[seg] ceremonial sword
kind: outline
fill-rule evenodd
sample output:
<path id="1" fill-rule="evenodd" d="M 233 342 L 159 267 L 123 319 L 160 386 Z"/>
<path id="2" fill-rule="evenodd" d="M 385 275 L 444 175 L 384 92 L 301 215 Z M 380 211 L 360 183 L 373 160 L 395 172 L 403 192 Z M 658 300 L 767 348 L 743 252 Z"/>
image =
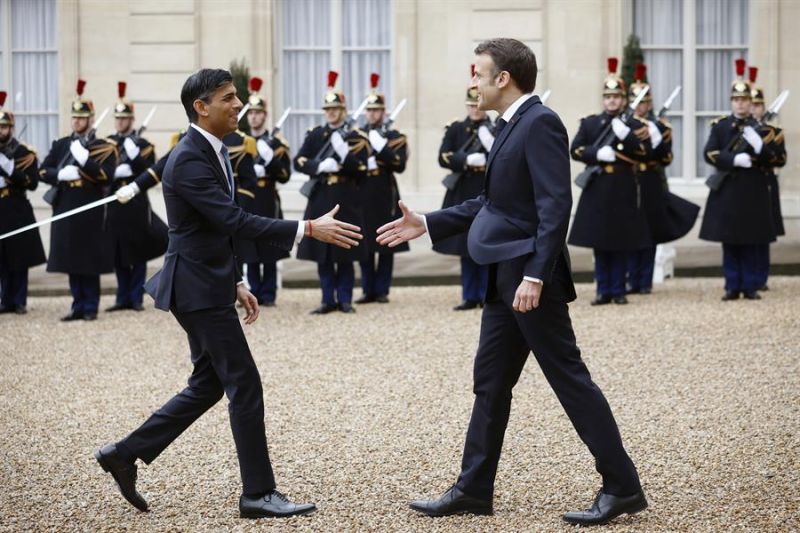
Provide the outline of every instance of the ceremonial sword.
<path id="1" fill-rule="evenodd" d="M 540 98 L 540 100 L 542 104 L 545 104 L 549 98 L 551 94 L 551 90 L 549 89 L 547 90 L 546 90 Z"/>
<path id="2" fill-rule="evenodd" d="M 4 234 L 0 236 L 0 240 L 5 239 L 24 232 L 71 216 L 112 202 L 117 200 L 115 194 L 101 199 L 46 219 L 25 226 Z"/>

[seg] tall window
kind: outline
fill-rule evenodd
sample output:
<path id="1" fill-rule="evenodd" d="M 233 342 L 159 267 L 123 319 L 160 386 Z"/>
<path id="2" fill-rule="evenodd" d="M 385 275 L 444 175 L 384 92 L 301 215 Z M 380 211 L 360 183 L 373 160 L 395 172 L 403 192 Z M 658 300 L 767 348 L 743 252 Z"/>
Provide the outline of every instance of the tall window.
<path id="1" fill-rule="evenodd" d="M 283 129 L 293 149 L 298 150 L 307 129 L 324 121 L 321 107 L 329 69 L 341 73 L 336 87 L 343 89 L 350 112 L 354 110 L 365 97 L 369 89 L 370 72 L 378 72 L 381 76 L 380 86 L 391 106 L 391 0 L 279 0 L 281 26 L 277 30 L 281 40 L 281 65 L 280 72 L 283 107 L 291 106 L 293 110 Z"/>
<path id="2" fill-rule="evenodd" d="M 16 118 L 15 133 L 22 141 L 32 145 L 42 154 L 47 152 L 51 142 L 58 135 L 58 73 L 56 39 L 56 0 L 0 0 L 0 88 L 9 92 L 7 106 L 13 110 Z"/>
<path id="3" fill-rule="evenodd" d="M 656 106 L 660 105 L 676 85 L 683 85 L 683 91 L 666 117 L 673 125 L 673 148 L 675 159 L 668 169 L 668 176 L 686 178 L 703 177 L 711 173 L 711 168 L 703 161 L 703 148 L 708 136 L 710 122 L 714 117 L 730 112 L 729 96 L 730 84 L 735 76 L 734 60 L 739 57 L 747 58 L 749 0 L 633 0 L 633 32 L 640 37 Z"/>

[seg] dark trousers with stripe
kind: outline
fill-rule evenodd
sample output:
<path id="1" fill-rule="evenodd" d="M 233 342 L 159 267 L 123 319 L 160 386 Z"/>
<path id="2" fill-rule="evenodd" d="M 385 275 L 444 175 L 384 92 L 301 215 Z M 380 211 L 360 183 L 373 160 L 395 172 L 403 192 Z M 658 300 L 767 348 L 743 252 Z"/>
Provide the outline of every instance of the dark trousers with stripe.
<path id="1" fill-rule="evenodd" d="M 277 262 L 268 262 L 266 263 L 247 263 L 247 278 L 252 292 L 260 304 L 275 302 L 277 293 Z"/>
<path id="2" fill-rule="evenodd" d="M 627 275 L 628 285 L 632 290 L 637 291 L 643 289 L 651 289 L 654 271 L 656 248 L 651 246 L 650 248 L 629 252 L 627 266 Z"/>
<path id="3" fill-rule="evenodd" d="M 723 268 L 725 279 L 725 290 L 729 292 L 750 292 L 755 291 L 761 287 L 765 278 L 763 271 L 763 245 L 743 245 L 722 243 L 723 255 Z"/>
<path id="4" fill-rule="evenodd" d="M 73 298 L 72 311 L 78 313 L 97 313 L 99 305 L 100 293 L 100 275 L 69 274 L 69 284 L 71 293 Z"/>
<path id="5" fill-rule="evenodd" d="M 0 305 L 5 308 L 17 308 L 26 306 L 28 286 L 28 269 L 16 270 L 10 270 L 3 267 L 0 270 Z"/>
<path id="6" fill-rule="evenodd" d="M 601 250 L 594 249 L 594 258 L 595 278 L 597 286 L 597 292 L 598 296 L 613 297 L 623 296 L 625 293 L 625 275 L 629 252 Z"/>
<path id="7" fill-rule="evenodd" d="M 146 274 L 146 262 L 125 265 L 116 264 L 115 270 L 117 281 L 116 304 L 123 305 L 143 305 L 144 285 Z"/>
<path id="8" fill-rule="evenodd" d="M 462 294 L 462 301 L 481 302 L 485 300 L 488 284 L 488 266 L 483 266 L 478 264 L 469 257 L 461 257 L 461 272 Z"/>
<path id="9" fill-rule="evenodd" d="M 394 254 L 371 254 L 371 257 L 365 261 L 360 261 L 361 278 L 362 290 L 364 295 L 370 297 L 385 296 L 389 294 L 391 285 L 394 259 Z"/>
<path id="10" fill-rule="evenodd" d="M 318 263 L 318 272 L 322 293 L 322 304 L 335 305 L 338 303 L 351 303 L 355 278 L 354 266 L 352 262 L 339 262 L 327 261 L 323 263 Z"/>

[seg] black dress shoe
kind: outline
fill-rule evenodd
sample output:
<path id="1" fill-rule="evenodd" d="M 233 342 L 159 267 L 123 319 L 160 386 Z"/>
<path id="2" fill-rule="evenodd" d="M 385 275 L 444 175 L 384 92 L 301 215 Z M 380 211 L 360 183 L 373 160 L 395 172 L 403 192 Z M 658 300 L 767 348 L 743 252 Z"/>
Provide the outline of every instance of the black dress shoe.
<path id="1" fill-rule="evenodd" d="M 477 308 L 482 304 L 477 301 L 465 300 L 460 304 L 452 308 L 455 311 L 471 310 Z"/>
<path id="2" fill-rule="evenodd" d="M 626 294 L 640 294 L 641 290 L 640 288 L 639 288 L 630 287 L 626 288 Z"/>
<path id="3" fill-rule="evenodd" d="M 308 514 L 316 510 L 315 504 L 299 504 L 291 502 L 286 496 L 276 490 L 274 490 L 259 498 L 252 498 L 241 496 L 239 502 L 240 517 L 247 518 L 284 517 Z"/>
<path id="4" fill-rule="evenodd" d="M 131 308 L 130 304 L 125 304 L 115 303 L 115 304 L 105 309 L 106 312 L 114 312 L 126 310 L 131 309 Z"/>
<path id="5" fill-rule="evenodd" d="M 616 304 L 623 305 L 628 304 L 628 302 L 627 298 L 624 295 L 620 296 L 613 297 L 613 302 Z"/>
<path id="6" fill-rule="evenodd" d="M 142 303 L 135 303 L 130 305 L 130 309 L 134 311 L 141 312 L 145 310 L 145 309 Z"/>
<path id="7" fill-rule="evenodd" d="M 639 294 L 644 295 L 648 295 L 652 293 L 652 288 L 650 287 L 644 287 L 646 288 L 642 288 L 639 290 Z"/>
<path id="8" fill-rule="evenodd" d="M 21 306 L 17 306 L 14 310 L 14 313 L 19 315 L 23 315 L 27 314 L 27 311 L 26 306 L 20 305 Z"/>
<path id="9" fill-rule="evenodd" d="M 355 301 L 355 303 L 360 304 L 365 304 L 372 303 L 376 302 L 376 297 L 372 295 L 363 295 L 363 296 Z"/>
<path id="10" fill-rule="evenodd" d="M 111 473 L 118 486 L 120 492 L 125 499 L 135 507 L 141 511 L 148 512 L 148 505 L 145 499 L 136 491 L 137 467 L 135 463 L 130 463 L 122 459 L 114 444 L 108 444 L 95 453 L 95 457 L 98 462 L 104 471 Z"/>
<path id="11" fill-rule="evenodd" d="M 375 301 L 378 303 L 384 304 L 389 303 L 389 299 L 387 295 L 380 295 L 375 298 Z"/>
<path id="12" fill-rule="evenodd" d="M 262 305 L 265 307 L 274 307 L 276 306 L 276 302 L 274 301 L 266 301 L 261 304 Z"/>
<path id="13" fill-rule="evenodd" d="M 743 294 L 744 299 L 751 300 L 760 300 L 761 298 L 757 291 L 744 291 Z"/>
<path id="14" fill-rule="evenodd" d="M 83 318 L 86 321 L 93 321 L 97 319 L 97 313 L 93 313 L 89 312 L 91 313 L 84 313 Z"/>
<path id="15" fill-rule="evenodd" d="M 493 515 L 493 504 L 491 500 L 481 500 L 467 495 L 454 485 L 443 494 L 440 498 L 433 500 L 417 500 L 410 503 L 410 507 L 416 511 L 434 517 L 446 516 L 460 514 Z"/>
<path id="16" fill-rule="evenodd" d="M 563 515 L 563 519 L 566 523 L 581 525 L 600 525 L 605 524 L 617 517 L 623 514 L 632 514 L 645 510 L 648 505 L 644 494 L 642 490 L 630 496 L 623 497 L 607 494 L 601 491 L 597 495 L 591 508 L 585 511 L 569 512 Z"/>
<path id="17" fill-rule="evenodd" d="M 15 306 L 0 306 L 0 314 L 5 314 L 14 313 L 16 309 Z"/>
<path id="18" fill-rule="evenodd" d="M 332 312 L 338 310 L 338 305 L 334 304 L 323 304 L 311 312 L 312 315 L 317 314 L 327 314 Z"/>
<path id="19" fill-rule="evenodd" d="M 604 296 L 598 295 L 594 300 L 590 302 L 590 305 L 594 306 L 610 304 L 612 300 L 613 299 L 609 296 Z"/>
<path id="20" fill-rule="evenodd" d="M 70 321 L 80 320 L 84 319 L 84 313 L 79 311 L 71 311 L 70 313 L 61 318 L 61 321 L 67 322 Z"/>
<path id="21" fill-rule="evenodd" d="M 740 295 L 738 291 L 726 291 L 724 296 L 720 299 L 723 301 L 731 301 L 739 299 Z"/>
<path id="22" fill-rule="evenodd" d="M 757 290 L 759 291 L 769 291 L 769 289 L 768 285 L 764 284 L 766 285 L 764 285 Z"/>
<path id="23" fill-rule="evenodd" d="M 349 303 L 340 303 L 339 306 L 339 310 L 344 313 L 355 313 L 356 309 L 352 306 L 352 304 L 348 302 Z"/>

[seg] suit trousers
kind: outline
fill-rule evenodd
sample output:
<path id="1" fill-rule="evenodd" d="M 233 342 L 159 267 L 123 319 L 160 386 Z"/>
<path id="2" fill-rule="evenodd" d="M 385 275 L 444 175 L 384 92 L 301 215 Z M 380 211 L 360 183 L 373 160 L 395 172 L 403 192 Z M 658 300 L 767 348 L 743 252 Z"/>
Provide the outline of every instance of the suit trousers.
<path id="1" fill-rule="evenodd" d="M 478 264 L 469 257 L 461 257 L 461 272 L 462 294 L 462 300 L 473 302 L 483 302 L 486 296 L 488 280 L 488 266 Z"/>
<path id="2" fill-rule="evenodd" d="M 530 352 L 534 355 L 541 369 L 581 439 L 595 458 L 595 467 L 602 477 L 604 491 L 616 495 L 631 495 L 641 488 L 636 468 L 624 448 L 618 428 L 610 408 L 602 392 L 593 381 L 577 346 L 566 302 L 550 297 L 546 285 L 538 308 L 524 314 L 512 310 L 514 294 L 523 276 L 525 257 L 497 264 L 489 291 L 489 298 L 483 310 L 478 351 L 474 363 L 474 404 L 464 448 L 461 471 L 457 483 L 459 489 L 474 497 L 486 500 L 492 499 L 496 474 L 512 400 L 512 390 L 517 382 Z"/>
<path id="3" fill-rule="evenodd" d="M 187 334 L 194 367 L 186 388 L 172 398 L 137 429 L 121 442 L 139 458 L 149 464 L 172 442 L 198 418 L 221 399 L 224 393 L 228 398 L 230 423 L 238 458 L 244 494 L 263 494 L 276 487 L 269 457 L 265 432 L 263 393 L 260 375 L 251 354 L 234 305 L 189 312 L 171 311 Z"/>

